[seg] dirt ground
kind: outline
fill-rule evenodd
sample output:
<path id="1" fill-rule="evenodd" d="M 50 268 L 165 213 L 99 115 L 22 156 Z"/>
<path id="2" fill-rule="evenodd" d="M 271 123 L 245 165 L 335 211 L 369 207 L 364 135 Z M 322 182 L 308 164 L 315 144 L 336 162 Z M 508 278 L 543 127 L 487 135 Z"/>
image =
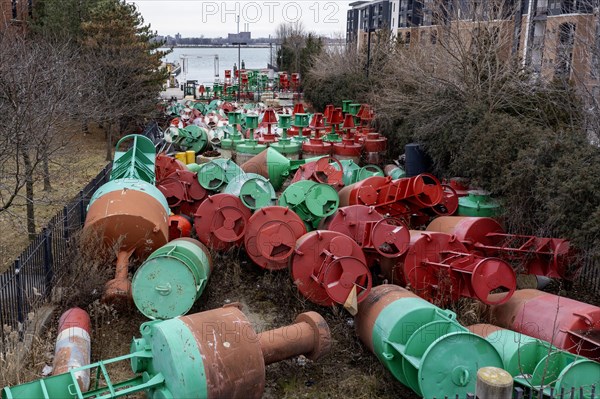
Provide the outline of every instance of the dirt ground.
<path id="1" fill-rule="evenodd" d="M 36 230 L 43 228 L 52 217 L 62 209 L 64 205 L 77 195 L 80 190 L 99 173 L 106 164 L 104 134 L 98 127 L 91 125 L 89 134 L 73 133 L 66 146 L 57 151 L 52 158 L 49 167 L 51 179 L 52 190 L 48 192 L 43 191 L 43 181 L 40 167 L 35 177 L 34 189 Z M 0 213 L 0 230 L 2 234 L 0 241 L 0 273 L 13 265 L 15 259 L 28 245 L 26 209 L 24 197 L 19 197 L 14 204 L 5 212 Z"/>
<path id="2" fill-rule="evenodd" d="M 299 357 L 267 366 L 264 398 L 418 398 L 413 392 L 396 381 L 360 341 L 355 333 L 353 318 L 342 308 L 325 308 L 314 305 L 300 296 L 294 287 L 287 271 L 265 272 L 254 267 L 242 251 L 235 250 L 223 255 L 213 254 L 214 268 L 206 290 L 189 313 L 193 313 L 216 308 L 234 302 L 241 302 L 244 306 L 243 310 L 258 332 L 290 324 L 298 313 L 313 310 L 322 314 L 330 327 L 333 340 L 330 354 L 316 362 Z M 74 261 L 72 274 L 63 281 L 61 285 L 63 294 L 49 328 L 36 343 L 25 364 L 15 371 L 10 364 L 10 359 L 0 360 L 0 385 L 20 383 L 40 378 L 43 367 L 51 364 L 57 323 L 61 312 L 73 306 L 79 306 L 89 311 L 92 321 L 92 362 L 129 353 L 131 338 L 140 336 L 139 326 L 147 320 L 134 308 L 119 310 L 101 303 L 100 298 L 103 284 L 112 277 L 111 261 L 97 261 L 101 257 L 78 257 Z M 463 299 L 452 307 L 463 325 L 489 321 L 476 301 Z M 113 383 L 133 377 L 128 361 L 108 368 Z M 128 398 L 145 398 L 143 393 Z M 549 288 L 556 292 L 561 288 L 557 285 Z M 577 292 L 583 290 L 578 287 L 572 287 Z M 9 370 L 15 375 L 9 376 Z"/>
<path id="3" fill-rule="evenodd" d="M 413 392 L 395 380 L 359 340 L 355 333 L 353 319 L 343 308 L 325 308 L 314 305 L 302 297 L 294 287 L 287 271 L 265 272 L 254 267 L 241 249 L 224 255 L 213 254 L 214 268 L 206 290 L 189 313 L 194 313 L 236 302 L 244 303 L 244 310 L 258 332 L 290 324 L 299 313 L 311 310 L 321 313 L 329 324 L 333 339 L 331 353 L 316 363 L 300 357 L 267 366 L 264 398 L 417 398 Z M 12 355 L 0 358 L 0 387 L 41 378 L 43 367 L 52 363 L 57 323 L 61 313 L 72 306 L 82 307 L 89 312 L 92 320 L 92 362 L 129 353 L 131 338 L 140 336 L 139 326 L 147 320 L 134 308 L 117 310 L 100 302 L 103 284 L 112 277 L 112 261 L 88 248 L 85 256 L 74 255 L 71 273 L 59 284 L 62 294 L 56 303 L 57 309 L 47 331 L 37 340 L 33 350 L 23 364 L 15 364 Z M 71 162 L 77 173 L 70 173 L 67 181 L 53 180 L 55 189 L 50 195 L 51 201 L 38 207 L 38 226 L 44 225 L 44 218 L 49 219 L 64 203 L 61 198 L 71 198 L 104 167 L 104 146 L 102 133 L 96 131 L 92 136 L 72 143 L 74 147 L 64 154 L 61 163 Z M 12 259 L 27 245 L 27 238 L 18 222 L 11 224 L 0 218 L 0 227 L 4 231 L 0 255 L 0 259 Z M 465 325 L 488 321 L 475 301 L 461 300 L 451 308 L 459 315 L 459 321 Z M 600 296 L 576 285 L 570 286 L 554 283 L 547 290 L 597 304 Z M 129 364 L 124 362 L 108 369 L 114 383 L 132 377 Z M 57 165 L 53 166 L 57 174 L 65 171 Z M 130 398 L 144 398 L 144 394 L 130 396 Z"/>
<path id="4" fill-rule="evenodd" d="M 333 342 L 330 354 L 316 362 L 300 357 L 267 366 L 264 398 L 412 398 L 416 395 L 394 380 L 390 374 L 360 342 L 353 327 L 353 318 L 342 308 L 323 308 L 312 304 L 299 295 L 293 286 L 287 271 L 269 272 L 258 270 L 247 261 L 243 252 L 235 251 L 222 256 L 214 255 L 214 268 L 207 289 L 189 313 L 193 313 L 211 309 L 238 301 L 244 305 L 243 311 L 249 318 L 257 332 L 291 324 L 297 314 L 311 310 L 317 311 L 324 316 L 330 326 Z M 89 264 L 85 257 L 74 261 L 74 273 L 79 274 L 63 281 L 63 296 L 48 330 L 37 342 L 25 365 L 16 370 L 11 370 L 15 375 L 11 378 L 7 375 L 0 379 L 0 385 L 19 383 L 39 378 L 45 365 L 51 364 L 57 322 L 62 312 L 72 306 L 79 306 L 89 311 L 92 321 L 92 362 L 129 353 L 129 346 L 133 337 L 140 337 L 139 326 L 147 320 L 134 308 L 126 310 L 118 310 L 100 303 L 101 287 L 112 276 L 107 264 Z M 133 377 L 128 363 L 124 362 L 108 369 L 113 382 Z M 4 374 L 9 366 L 0 362 L 0 374 Z M 143 393 L 129 398 L 144 398 Z"/>

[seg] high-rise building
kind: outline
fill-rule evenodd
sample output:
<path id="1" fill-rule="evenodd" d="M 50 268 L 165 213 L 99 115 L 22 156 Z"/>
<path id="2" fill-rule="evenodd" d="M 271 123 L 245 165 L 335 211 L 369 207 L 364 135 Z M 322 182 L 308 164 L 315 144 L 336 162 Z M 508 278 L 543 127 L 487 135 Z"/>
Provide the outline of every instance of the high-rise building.
<path id="1" fill-rule="evenodd" d="M 390 25 L 391 10 L 390 6 L 391 0 L 375 0 L 373 1 L 357 1 L 350 4 L 351 9 L 347 12 L 347 30 L 346 34 L 347 42 L 355 43 L 358 47 L 367 42 L 369 33 L 382 30 L 389 29 Z"/>
<path id="2" fill-rule="evenodd" d="M 387 29 L 409 48 L 431 45 L 436 45 L 441 34 L 450 27 L 466 37 L 482 28 L 481 23 L 492 25 L 494 33 L 500 35 L 508 44 L 503 50 L 507 54 L 517 55 L 525 67 L 529 66 L 535 76 L 547 80 L 555 78 L 568 79 L 598 94 L 600 67 L 600 47 L 599 0 L 390 0 L 351 2 L 348 16 L 346 38 L 348 42 L 359 47 L 365 44 L 368 31 Z"/>

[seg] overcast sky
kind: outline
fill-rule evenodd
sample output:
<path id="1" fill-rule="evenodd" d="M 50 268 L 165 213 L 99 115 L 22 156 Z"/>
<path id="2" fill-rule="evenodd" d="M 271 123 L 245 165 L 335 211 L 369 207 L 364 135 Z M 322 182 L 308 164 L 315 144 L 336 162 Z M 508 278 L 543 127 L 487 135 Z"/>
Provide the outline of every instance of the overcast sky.
<path id="1" fill-rule="evenodd" d="M 307 0 L 285 1 L 212 1 L 190 0 L 128 0 L 128 2 L 135 3 L 146 21 L 160 35 L 174 35 L 178 33 L 185 37 L 224 37 L 229 33 L 237 32 L 236 15 L 240 14 L 240 30 L 244 30 L 244 23 L 250 23 L 249 27 L 253 37 L 266 37 L 270 34 L 274 35 L 277 25 L 282 22 L 293 22 L 299 20 L 303 23 L 307 31 L 311 31 L 325 35 L 345 35 L 346 15 L 350 1 L 325 1 Z"/>

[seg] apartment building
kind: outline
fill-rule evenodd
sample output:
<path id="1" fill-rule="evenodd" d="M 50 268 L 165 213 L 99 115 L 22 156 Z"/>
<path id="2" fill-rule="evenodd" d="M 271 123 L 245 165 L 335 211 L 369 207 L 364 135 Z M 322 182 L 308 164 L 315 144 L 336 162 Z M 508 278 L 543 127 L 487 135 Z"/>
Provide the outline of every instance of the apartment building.
<path id="1" fill-rule="evenodd" d="M 511 43 L 505 50 L 519 56 L 524 65 L 530 66 L 536 76 L 546 80 L 557 78 L 570 79 L 599 95 L 600 59 L 598 52 L 600 48 L 599 0 L 507 0 L 493 2 L 494 6 L 485 0 L 389 0 L 386 8 L 390 14 L 378 16 L 378 21 L 390 21 L 388 26 L 374 24 L 362 23 L 373 7 L 378 7 L 382 1 L 352 3 L 348 15 L 356 18 L 347 27 L 347 41 L 358 46 L 364 45 L 367 30 L 387 29 L 409 48 L 437 43 L 441 27 L 456 26 L 469 36 L 484 23 L 493 25 Z"/>
<path id="2" fill-rule="evenodd" d="M 350 9 L 347 13 L 347 30 L 346 39 L 348 43 L 354 43 L 359 47 L 368 42 L 368 33 L 382 30 L 389 29 L 391 21 L 390 19 L 392 15 L 391 4 L 394 0 L 375 0 L 373 1 L 357 1 L 350 4 Z"/>
<path id="3" fill-rule="evenodd" d="M 523 62 L 531 66 L 534 72 L 544 79 L 559 78 L 572 79 L 591 87 L 596 91 L 599 70 L 598 51 L 600 47 L 598 41 L 600 33 L 599 29 L 598 0 L 530 0 L 523 3 L 525 7 L 520 23 L 520 34 L 518 44 L 518 50 Z"/>
<path id="4" fill-rule="evenodd" d="M 0 32 L 1 32 L 7 29 L 16 29 L 20 30 L 24 28 L 26 20 L 32 16 L 33 12 L 33 0 L 0 0 Z"/>

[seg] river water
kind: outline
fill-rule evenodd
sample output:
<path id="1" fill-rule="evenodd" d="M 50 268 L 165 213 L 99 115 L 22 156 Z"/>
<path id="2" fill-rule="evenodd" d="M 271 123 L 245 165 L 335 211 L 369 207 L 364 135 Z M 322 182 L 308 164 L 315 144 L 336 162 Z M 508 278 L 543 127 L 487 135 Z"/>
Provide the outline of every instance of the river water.
<path id="1" fill-rule="evenodd" d="M 223 81 L 224 75 L 224 70 L 233 68 L 234 63 L 238 64 L 238 48 L 174 48 L 172 52 L 163 59 L 168 62 L 178 61 L 181 66 L 183 63 L 182 58 L 184 55 L 187 60 L 187 71 L 183 70 L 177 78 L 181 84 L 186 80 L 197 80 L 201 84 L 207 84 L 212 85 L 215 79 L 215 55 L 218 55 L 218 78 Z M 271 59 L 271 48 L 247 48 L 241 47 L 240 52 L 241 60 L 244 60 L 246 69 L 257 69 L 266 68 Z M 272 52 L 273 61 L 275 61 L 276 55 L 275 47 L 273 47 Z"/>

